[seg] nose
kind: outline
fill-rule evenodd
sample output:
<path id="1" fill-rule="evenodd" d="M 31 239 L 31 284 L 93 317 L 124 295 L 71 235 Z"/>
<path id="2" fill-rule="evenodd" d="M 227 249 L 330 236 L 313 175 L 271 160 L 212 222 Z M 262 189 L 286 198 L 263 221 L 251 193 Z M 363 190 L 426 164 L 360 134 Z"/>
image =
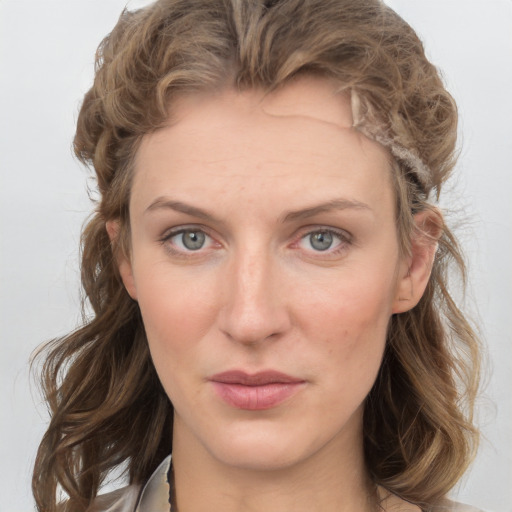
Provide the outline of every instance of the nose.
<path id="1" fill-rule="evenodd" d="M 266 340 L 279 338 L 290 328 L 291 322 L 283 286 L 283 276 L 277 264 L 272 261 L 272 257 L 261 252 L 256 252 L 252 254 L 247 253 L 233 262 L 228 271 L 228 276 L 223 286 L 225 296 L 224 305 L 219 314 L 219 323 L 221 331 L 230 339 L 248 345 L 253 345 Z"/>

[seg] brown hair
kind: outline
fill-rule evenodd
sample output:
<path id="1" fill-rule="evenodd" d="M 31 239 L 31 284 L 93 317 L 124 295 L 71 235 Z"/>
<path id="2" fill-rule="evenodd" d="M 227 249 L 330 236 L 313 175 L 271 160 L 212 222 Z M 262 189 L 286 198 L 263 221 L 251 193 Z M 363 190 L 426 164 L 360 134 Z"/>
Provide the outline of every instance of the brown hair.
<path id="1" fill-rule="evenodd" d="M 438 195 L 454 164 L 457 118 L 456 108 L 433 65 L 426 58 L 417 34 L 392 10 L 377 0 L 161 0 L 148 7 L 134 12 L 124 11 L 113 31 L 102 42 L 97 53 L 95 81 L 82 103 L 74 145 L 77 156 L 95 169 L 101 198 L 82 235 L 82 284 L 93 313 L 78 330 L 51 343 L 46 350 L 41 382 L 53 417 L 38 451 L 32 486 L 39 511 L 57 511 L 56 496 L 59 486 L 70 496 L 66 510 L 86 511 L 110 469 L 125 463 L 131 483 L 142 483 L 171 450 L 172 406 L 160 384 L 150 358 L 139 309 L 122 285 L 104 223 L 111 218 L 121 221 L 121 250 L 128 250 L 129 230 L 128 209 L 132 163 L 141 138 L 164 124 L 176 93 L 224 87 L 275 89 L 300 74 L 316 74 L 332 78 L 361 101 L 361 130 L 391 148 L 397 203 L 397 226 L 404 251 L 408 250 L 413 231 L 413 213 L 430 207 L 429 198 Z M 454 236 L 444 224 L 429 285 L 419 304 L 412 311 L 392 316 L 382 368 L 366 403 L 364 419 L 364 444 L 367 467 L 373 481 L 407 500 L 426 508 L 439 501 L 463 474 L 473 456 L 478 436 L 471 419 L 478 378 L 478 341 L 469 324 L 451 297 L 447 287 L 448 264 L 453 261 L 465 280 L 463 260 Z"/>

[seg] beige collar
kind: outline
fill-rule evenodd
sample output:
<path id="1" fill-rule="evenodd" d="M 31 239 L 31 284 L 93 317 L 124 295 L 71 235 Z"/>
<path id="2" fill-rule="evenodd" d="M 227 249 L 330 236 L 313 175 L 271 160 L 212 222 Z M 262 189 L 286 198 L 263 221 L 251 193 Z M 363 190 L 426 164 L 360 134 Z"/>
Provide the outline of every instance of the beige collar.
<path id="1" fill-rule="evenodd" d="M 169 501 L 170 487 L 168 480 L 168 475 L 171 462 L 170 454 L 157 468 L 145 485 L 141 493 L 135 512 L 170 512 L 171 508 Z"/>

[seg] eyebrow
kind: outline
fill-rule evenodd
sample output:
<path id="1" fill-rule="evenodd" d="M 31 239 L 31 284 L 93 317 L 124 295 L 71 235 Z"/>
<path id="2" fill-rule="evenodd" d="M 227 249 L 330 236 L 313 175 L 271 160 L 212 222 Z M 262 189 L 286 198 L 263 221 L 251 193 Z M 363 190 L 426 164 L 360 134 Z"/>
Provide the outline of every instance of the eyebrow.
<path id="1" fill-rule="evenodd" d="M 214 215 L 205 210 L 188 204 L 183 202 L 165 198 L 166 197 L 159 197 L 148 206 L 145 211 L 144 214 L 157 210 L 164 209 L 169 209 L 209 221 L 215 221 L 217 220 Z"/>
<path id="2" fill-rule="evenodd" d="M 284 216 L 284 222 L 287 222 L 306 219 L 322 213 L 329 212 L 335 210 L 344 210 L 348 209 L 365 210 L 371 212 L 372 210 L 368 204 L 358 201 L 345 199 L 340 197 L 339 199 L 335 199 L 307 208 L 295 211 L 289 212 Z"/>
<path id="3" fill-rule="evenodd" d="M 282 218 L 283 223 L 294 221 L 307 219 L 319 214 L 329 212 L 335 210 L 342 210 L 351 209 L 367 211 L 373 211 L 368 204 L 358 201 L 341 198 L 337 198 L 314 206 L 294 211 L 287 212 Z M 220 222 L 215 216 L 207 211 L 189 204 L 163 197 L 159 197 L 146 208 L 144 214 L 161 209 L 169 209 L 211 222 Z"/>

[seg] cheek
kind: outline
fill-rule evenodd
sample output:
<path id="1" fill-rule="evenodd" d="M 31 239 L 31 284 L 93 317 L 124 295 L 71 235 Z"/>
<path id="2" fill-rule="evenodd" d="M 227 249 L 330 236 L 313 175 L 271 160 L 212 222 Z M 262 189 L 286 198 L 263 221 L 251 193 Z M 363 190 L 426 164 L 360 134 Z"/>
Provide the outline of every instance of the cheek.
<path id="1" fill-rule="evenodd" d="M 380 366 L 385 346 L 387 329 L 391 313 L 393 290 L 393 280 L 386 272 L 365 277 L 355 273 L 347 274 L 343 279 L 339 278 L 323 285 L 321 294 L 309 295 L 310 301 L 305 303 L 298 314 L 304 319 L 308 318 L 307 326 L 303 323 L 313 347 L 315 343 L 317 352 L 324 360 L 320 363 L 325 371 L 326 376 L 331 375 L 333 385 L 342 385 L 354 388 L 359 387 L 369 390 Z"/>
<path id="2" fill-rule="evenodd" d="M 190 280 L 182 280 L 174 273 L 158 271 L 139 275 L 138 298 L 152 360 L 162 385 L 174 406 L 180 409 L 187 403 L 195 403 L 198 398 L 195 392 L 191 392 L 190 381 L 195 382 L 200 376 L 201 368 L 198 364 L 198 348 L 207 336 L 215 320 L 216 312 L 205 288 L 199 294 L 197 286 L 191 285 Z"/>
<path id="3" fill-rule="evenodd" d="M 302 305 L 300 316 L 311 319 L 311 324 L 318 324 L 317 329 L 321 330 L 329 327 L 335 339 L 343 338 L 350 339 L 355 343 L 357 338 L 367 332 L 375 330 L 380 332 L 385 331 L 391 314 L 395 287 L 393 278 L 388 269 L 371 273 L 358 272 L 349 270 L 341 275 L 337 275 L 318 283 L 316 287 L 310 287 L 307 294 L 305 290 L 299 290 L 299 295 L 306 298 Z M 316 293 L 310 290 L 317 289 Z"/>
<path id="4" fill-rule="evenodd" d="M 155 264 L 149 272 L 145 267 L 136 276 L 138 300 L 151 352 L 156 365 L 161 360 L 174 361 L 177 354 L 185 354 L 193 348 L 199 340 L 205 337 L 211 328 L 216 318 L 216 311 L 214 301 L 214 294 L 209 291 L 215 288 L 214 282 L 210 284 L 206 276 L 188 276 L 184 279 L 182 273 L 174 271 L 166 264 Z"/>

